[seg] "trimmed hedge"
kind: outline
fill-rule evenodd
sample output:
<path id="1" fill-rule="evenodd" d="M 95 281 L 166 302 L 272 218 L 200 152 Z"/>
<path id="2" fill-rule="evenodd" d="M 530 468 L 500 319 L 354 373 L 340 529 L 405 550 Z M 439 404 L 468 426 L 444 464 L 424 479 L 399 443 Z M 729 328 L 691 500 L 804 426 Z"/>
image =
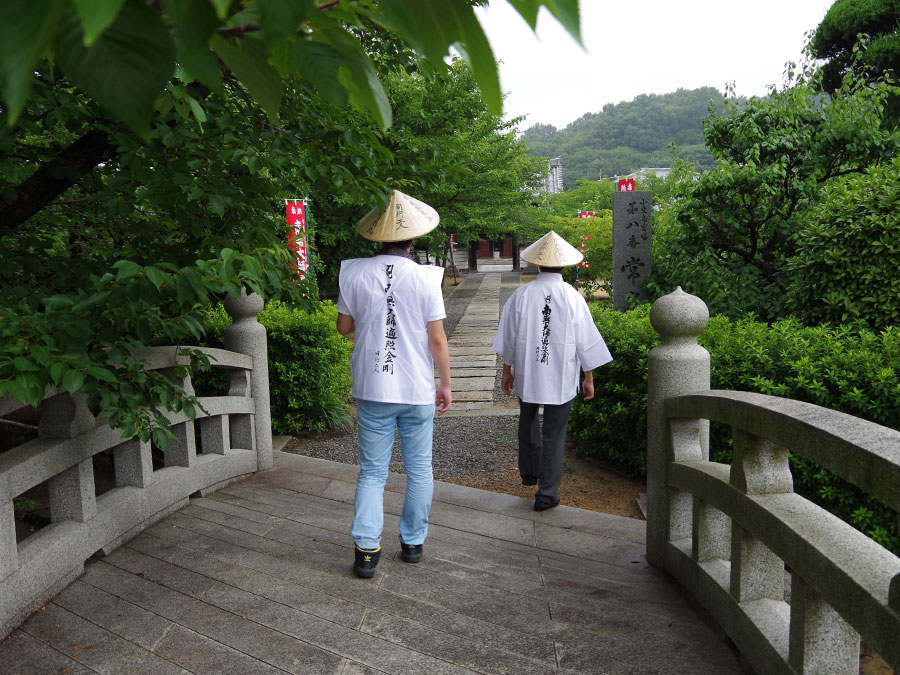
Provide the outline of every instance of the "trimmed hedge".
<path id="1" fill-rule="evenodd" d="M 840 411 L 900 430 L 900 330 L 890 327 L 879 333 L 845 326 L 804 327 L 794 319 L 768 324 L 747 318 L 737 321 L 716 315 L 698 340 L 711 354 L 711 388 L 750 391 L 796 399 Z M 587 404 L 576 398 L 569 428 L 582 454 L 601 457 L 634 475 L 646 476 L 646 427 L 647 353 L 660 342 L 649 322 L 649 304 L 623 314 L 600 304 L 591 305 L 592 314 L 615 360 L 594 372 L 595 400 Z M 898 514 L 818 466 L 792 455 L 791 465 L 796 491 L 821 505 L 894 551 L 899 551 Z M 731 462 L 730 430 L 712 427 L 711 456 L 716 461 Z"/>
<path id="2" fill-rule="evenodd" d="M 335 328 L 337 312 L 334 303 L 321 301 L 314 312 L 308 313 L 271 300 L 257 319 L 267 330 L 268 361 L 270 384 L 270 398 L 273 433 L 295 435 L 305 433 L 319 433 L 335 427 L 347 426 L 351 421 L 349 398 L 351 379 L 349 361 L 353 346 L 350 340 L 338 334 Z M 231 320 L 220 305 L 210 312 L 206 325 L 209 346 L 222 347 L 224 330 Z"/>

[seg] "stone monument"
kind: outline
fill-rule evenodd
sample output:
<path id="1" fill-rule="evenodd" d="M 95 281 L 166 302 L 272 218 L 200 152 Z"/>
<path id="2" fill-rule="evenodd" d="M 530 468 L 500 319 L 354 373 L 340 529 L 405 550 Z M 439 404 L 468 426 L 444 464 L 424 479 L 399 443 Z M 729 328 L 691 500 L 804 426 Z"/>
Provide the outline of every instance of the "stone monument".
<path id="1" fill-rule="evenodd" d="M 651 274 L 651 243 L 653 202 L 651 191 L 618 191 L 614 193 L 613 206 L 613 307 L 621 311 L 627 309 L 627 299 L 632 293 L 642 300 L 648 299 L 648 294 L 642 283 Z"/>

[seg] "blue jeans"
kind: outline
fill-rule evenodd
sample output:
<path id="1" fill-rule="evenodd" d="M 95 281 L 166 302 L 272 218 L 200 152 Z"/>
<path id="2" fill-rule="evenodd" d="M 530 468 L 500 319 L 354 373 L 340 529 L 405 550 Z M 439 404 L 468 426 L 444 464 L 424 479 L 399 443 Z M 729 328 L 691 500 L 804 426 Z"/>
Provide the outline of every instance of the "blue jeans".
<path id="1" fill-rule="evenodd" d="M 399 429 L 404 466 L 407 477 L 406 493 L 399 525 L 399 536 L 402 543 L 412 545 L 422 544 L 426 538 L 433 491 L 432 448 L 434 405 L 415 405 L 377 402 L 357 399 L 357 420 L 360 451 L 360 470 L 356 488 L 351 536 L 359 548 L 370 550 L 379 548 L 383 523 L 383 495 L 395 433 L 395 429 Z"/>

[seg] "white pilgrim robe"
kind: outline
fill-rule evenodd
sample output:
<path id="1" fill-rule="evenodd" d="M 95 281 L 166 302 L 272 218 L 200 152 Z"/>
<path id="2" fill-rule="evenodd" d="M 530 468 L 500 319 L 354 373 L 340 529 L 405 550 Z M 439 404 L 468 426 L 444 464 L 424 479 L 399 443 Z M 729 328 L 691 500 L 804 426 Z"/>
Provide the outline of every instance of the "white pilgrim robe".
<path id="1" fill-rule="evenodd" d="M 444 269 L 436 266 L 420 265 L 404 257 L 389 255 L 377 255 L 371 258 L 346 260 L 342 262 L 339 278 L 338 312 L 352 317 L 355 322 L 355 345 L 351 356 L 352 396 L 358 399 L 380 402 L 424 405 L 435 404 L 434 365 L 427 333 L 427 323 L 446 318 L 441 286 Z"/>
<path id="2" fill-rule="evenodd" d="M 492 351 L 501 354 L 504 363 L 513 366 L 515 392 L 523 402 L 530 403 L 559 405 L 569 401 L 576 395 L 579 382 L 579 370 L 590 371 L 611 361 L 612 357 L 592 318 L 585 299 L 570 285 L 564 282 L 560 273 L 540 272 L 535 280 L 516 289 L 504 306 Z"/>

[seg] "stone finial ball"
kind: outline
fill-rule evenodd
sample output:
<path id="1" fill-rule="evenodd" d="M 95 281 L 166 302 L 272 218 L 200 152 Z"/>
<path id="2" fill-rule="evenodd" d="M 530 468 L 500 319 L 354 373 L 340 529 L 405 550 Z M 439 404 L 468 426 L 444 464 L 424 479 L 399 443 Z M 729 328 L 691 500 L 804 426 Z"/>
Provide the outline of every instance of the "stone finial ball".
<path id="1" fill-rule="evenodd" d="M 248 294 L 244 288 L 239 299 L 229 295 L 224 298 L 224 306 L 229 315 L 235 318 L 248 318 L 258 316 L 264 306 L 264 302 L 262 297 L 255 293 Z"/>
<path id="2" fill-rule="evenodd" d="M 705 303 L 698 297 L 684 292 L 679 285 L 675 291 L 656 300 L 651 307 L 650 318 L 652 327 L 663 337 L 685 337 L 698 336 L 707 326 L 709 318 L 709 312 Z"/>

